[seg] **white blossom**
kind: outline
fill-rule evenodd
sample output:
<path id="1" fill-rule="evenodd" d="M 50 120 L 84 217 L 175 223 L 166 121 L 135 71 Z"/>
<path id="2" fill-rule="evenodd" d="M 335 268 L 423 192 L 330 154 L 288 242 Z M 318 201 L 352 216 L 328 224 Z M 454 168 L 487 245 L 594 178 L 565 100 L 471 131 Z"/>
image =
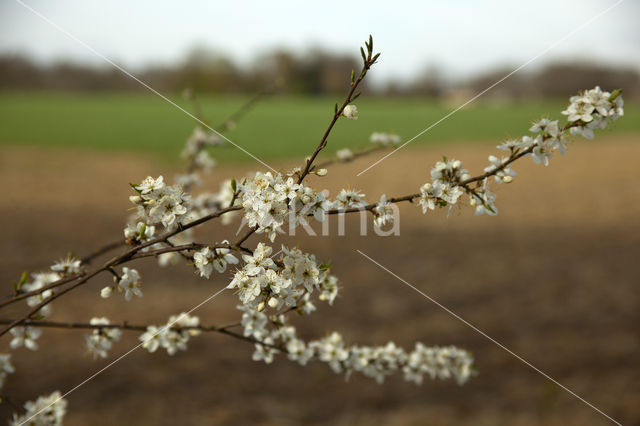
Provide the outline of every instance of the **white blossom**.
<path id="1" fill-rule="evenodd" d="M 475 189 L 475 194 L 471 196 L 470 201 L 471 205 L 476 207 L 475 211 L 475 215 L 487 214 L 493 216 L 498 214 L 498 210 L 495 204 L 496 195 L 488 189 L 488 178 L 484 178 L 482 187 Z"/>
<path id="2" fill-rule="evenodd" d="M 155 326 L 148 326 L 147 331 L 140 336 L 139 339 L 142 343 L 142 347 L 146 349 L 151 353 L 156 351 L 160 347 L 161 341 L 161 332 L 163 331 L 163 327 L 159 328 Z"/>
<path id="3" fill-rule="evenodd" d="M 63 276 L 73 274 L 80 272 L 81 260 L 77 259 L 74 256 L 70 255 L 65 258 L 61 259 L 53 265 L 50 269 L 55 272 Z"/>
<path id="4" fill-rule="evenodd" d="M 189 208 L 191 204 L 190 197 L 182 191 L 182 188 L 178 186 L 168 186 L 164 183 L 162 175 L 156 179 L 148 177 L 139 185 L 132 186 L 140 195 L 130 197 L 131 202 L 137 206 L 137 213 L 134 219 L 134 223 L 143 222 L 148 226 L 160 223 L 167 229 L 173 229 L 178 225 L 185 222 L 188 218 Z M 124 232 L 131 232 L 134 230 L 126 231 Z"/>
<path id="5" fill-rule="evenodd" d="M 366 201 L 363 200 L 365 195 L 356 190 L 348 189 L 342 189 L 338 195 L 333 203 L 334 208 L 342 209 L 363 207 L 367 205 Z"/>
<path id="6" fill-rule="evenodd" d="M 179 313 L 181 314 L 171 316 L 166 324 L 160 327 L 152 325 L 147 327 L 147 331 L 138 338 L 142 343 L 142 347 L 146 349 L 150 352 L 154 352 L 160 347 L 164 348 L 169 355 L 173 355 L 179 350 L 185 351 L 190 337 L 199 335 L 202 332 L 197 328 L 200 323 L 198 317 L 192 316 L 186 313 Z"/>
<path id="7" fill-rule="evenodd" d="M 449 159 L 451 160 L 444 159 L 443 161 L 438 161 L 430 172 L 432 180 L 432 185 L 429 189 L 434 197 L 441 199 L 452 205 L 456 204 L 460 196 L 464 194 L 464 190 L 459 184 L 470 178 L 467 170 L 462 168 L 462 163 L 458 160 Z"/>
<path id="8" fill-rule="evenodd" d="M 396 144 L 400 143 L 401 139 L 400 135 L 381 132 L 375 132 L 370 135 L 369 141 L 372 143 L 383 146 L 387 146 Z"/>
<path id="9" fill-rule="evenodd" d="M 230 249 L 224 248 L 219 248 L 211 249 L 210 247 L 206 247 L 194 254 L 194 264 L 201 277 L 209 278 L 213 270 L 214 269 L 220 273 L 225 272 L 228 264 L 238 264 L 238 259 L 230 253 Z M 224 240 L 222 244 L 228 244 L 228 241 Z"/>
<path id="10" fill-rule="evenodd" d="M 124 235 L 127 240 L 134 242 L 144 242 L 150 240 L 154 236 L 155 232 L 155 226 L 151 225 L 147 225 L 145 222 L 139 221 L 134 224 L 129 224 L 124 230 Z"/>
<path id="11" fill-rule="evenodd" d="M 34 351 L 38 349 L 38 345 L 36 341 L 42 333 L 40 329 L 29 326 L 16 326 L 10 330 L 13 336 L 14 336 L 10 343 L 10 346 L 13 350 L 22 346 Z"/>
<path id="12" fill-rule="evenodd" d="M 267 365 L 273 362 L 275 354 L 279 353 L 279 350 L 271 346 L 273 343 L 273 339 L 270 337 L 266 337 L 261 340 L 263 344 L 259 343 L 255 344 L 255 350 L 251 358 L 255 361 L 264 361 Z"/>
<path id="13" fill-rule="evenodd" d="M 417 343 L 414 350 L 407 355 L 407 361 L 403 368 L 405 380 L 413 382 L 417 384 L 422 384 L 423 380 L 423 375 L 426 374 L 432 379 L 438 378 L 442 379 L 455 378 L 459 384 L 464 384 L 473 373 L 472 367 L 473 363 L 473 359 L 470 353 L 452 346 L 446 347 L 426 347 L 421 343 Z"/>
<path id="14" fill-rule="evenodd" d="M 343 109 L 342 115 L 347 118 L 351 120 L 357 120 L 358 116 L 358 111 L 356 105 L 350 104 Z"/>
<path id="15" fill-rule="evenodd" d="M 30 292 L 40 290 L 50 284 L 60 279 L 61 275 L 57 272 L 41 272 L 31 274 L 32 281 L 24 284 L 21 289 L 26 292 Z M 27 298 L 26 303 L 31 307 L 38 306 L 46 300 L 53 296 L 54 292 L 53 289 L 47 289 Z M 45 317 L 50 316 L 52 309 L 51 304 L 47 304 L 38 311 L 38 315 Z"/>
<path id="16" fill-rule="evenodd" d="M 312 348 L 308 347 L 304 341 L 300 339 L 292 339 L 287 342 L 286 347 L 288 354 L 288 359 L 298 362 L 302 366 L 306 365 L 309 360 L 313 358 L 314 352 Z"/>
<path id="17" fill-rule="evenodd" d="M 157 178 L 153 179 L 155 178 L 149 176 L 144 179 L 140 185 L 133 187 L 143 195 L 148 194 L 154 192 L 161 191 L 165 186 L 162 175 Z"/>
<path id="18" fill-rule="evenodd" d="M 292 177 L 285 178 L 279 174 L 274 176 L 270 172 L 264 173 L 257 172 L 255 176 L 239 185 L 241 200 L 247 222 L 250 227 L 257 227 L 257 233 L 266 233 L 272 242 L 275 238 L 276 233 L 281 230 L 284 223 L 288 221 L 294 226 L 300 223 L 306 223 L 306 215 L 313 215 L 319 222 L 324 220 L 326 210 L 330 209 L 331 203 L 324 196 L 322 192 L 315 193 L 312 189 L 296 183 Z"/>
<path id="19" fill-rule="evenodd" d="M 373 209 L 374 219 L 374 225 L 380 228 L 384 225 L 393 223 L 394 219 L 393 213 L 394 213 L 393 209 L 390 204 L 387 200 L 385 194 L 383 194 L 379 201 Z"/>
<path id="20" fill-rule="evenodd" d="M 224 145 L 225 141 L 219 136 L 200 127 L 196 127 L 187 141 L 184 149 L 181 154 L 184 158 L 190 159 L 203 149 L 203 148 L 208 147 Z"/>
<path id="21" fill-rule="evenodd" d="M 549 161 L 553 156 L 553 149 L 551 145 L 543 142 L 536 145 L 533 149 L 532 154 L 532 158 L 535 164 L 541 164 L 548 167 Z"/>
<path id="22" fill-rule="evenodd" d="M 121 276 L 117 284 L 119 290 L 124 292 L 124 296 L 126 301 L 130 301 L 134 295 L 138 297 L 142 297 L 142 292 L 140 289 L 140 276 L 137 270 L 127 267 L 123 267 Z"/>
<path id="23" fill-rule="evenodd" d="M 336 155 L 339 161 L 346 162 L 350 161 L 354 159 L 354 155 L 352 151 L 347 148 L 343 148 L 345 149 L 339 149 L 336 153 Z"/>
<path id="24" fill-rule="evenodd" d="M 313 341 L 309 344 L 317 354 L 319 360 L 328 363 L 334 372 L 338 373 L 342 372 L 342 363 L 349 358 L 349 352 L 345 347 L 341 334 L 334 332 L 325 338 L 317 341 Z"/>
<path id="25" fill-rule="evenodd" d="M 201 150 L 194 158 L 194 163 L 198 168 L 203 170 L 203 171 L 207 172 L 214 168 L 217 162 L 211 157 L 207 151 Z"/>
<path id="26" fill-rule="evenodd" d="M 436 206 L 437 198 L 433 192 L 434 186 L 432 183 L 426 183 L 420 188 L 420 192 L 419 203 L 422 208 L 423 215 L 429 210 L 434 210 Z"/>
<path id="27" fill-rule="evenodd" d="M 532 127 L 528 130 L 535 133 L 541 133 L 546 134 L 552 137 L 558 137 L 560 132 L 557 120 L 553 121 L 546 118 L 545 118 L 533 123 Z"/>
<path id="28" fill-rule="evenodd" d="M 505 164 L 509 159 L 505 157 L 499 159 L 495 156 L 491 155 L 489 157 L 490 166 L 486 167 L 484 170 L 485 173 L 494 173 L 494 178 L 496 182 L 503 183 L 510 183 L 517 174 L 514 170 L 510 168 L 505 166 Z"/>
<path id="29" fill-rule="evenodd" d="M 36 426 L 62 426 L 64 417 L 66 413 L 67 401 L 63 399 L 60 391 L 56 391 L 47 396 L 41 396 L 35 401 L 29 401 L 24 404 L 25 412 L 23 415 L 14 414 L 13 418 L 10 423 L 11 426 L 21 426 L 26 424 Z"/>
<path id="30" fill-rule="evenodd" d="M 104 328 L 100 328 L 94 329 L 90 335 L 87 335 L 85 340 L 88 351 L 96 358 L 106 358 L 114 342 L 119 340 L 121 336 L 121 332 L 118 328 L 112 327 L 106 327 Z M 91 325 L 109 325 L 110 323 L 108 319 L 104 317 L 100 318 L 93 318 L 89 321 Z"/>

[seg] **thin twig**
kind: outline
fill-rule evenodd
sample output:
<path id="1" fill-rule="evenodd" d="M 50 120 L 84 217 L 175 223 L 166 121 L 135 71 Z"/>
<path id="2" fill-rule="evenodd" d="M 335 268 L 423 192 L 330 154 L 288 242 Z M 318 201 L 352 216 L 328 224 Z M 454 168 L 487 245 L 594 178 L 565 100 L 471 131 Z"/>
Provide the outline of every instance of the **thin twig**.
<path id="1" fill-rule="evenodd" d="M 365 55 L 362 49 L 363 59 L 363 66 L 357 78 L 353 79 L 353 73 L 349 90 L 341 106 L 335 108 L 333 116 L 328 127 L 325 131 L 320 142 L 313 153 L 306 162 L 304 169 L 299 176 L 298 183 L 299 185 L 310 172 L 314 161 L 320 152 L 327 144 L 327 139 L 335 124 L 342 114 L 346 106 L 350 104 L 360 94 L 355 94 L 356 89 L 363 80 L 367 73 L 367 72 L 376 61 L 380 54 L 373 54 L 373 43 L 371 35 L 369 41 L 365 43 L 367 50 L 367 54 Z"/>

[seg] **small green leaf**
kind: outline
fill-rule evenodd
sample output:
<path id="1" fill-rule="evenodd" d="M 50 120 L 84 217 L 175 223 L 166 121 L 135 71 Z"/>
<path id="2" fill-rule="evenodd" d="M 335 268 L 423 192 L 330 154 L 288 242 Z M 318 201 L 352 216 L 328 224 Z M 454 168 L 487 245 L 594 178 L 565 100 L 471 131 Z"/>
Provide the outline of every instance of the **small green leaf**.
<path id="1" fill-rule="evenodd" d="M 232 178 L 231 183 L 231 187 L 233 192 L 235 192 L 237 187 L 237 183 L 235 179 L 236 178 Z"/>
<path id="2" fill-rule="evenodd" d="M 129 183 L 129 184 L 132 188 L 133 189 L 140 194 L 141 194 L 141 191 L 138 189 L 137 188 L 138 185 L 133 183 Z"/>
<path id="3" fill-rule="evenodd" d="M 613 101 L 622 94 L 622 89 L 615 89 L 611 94 L 608 100 L 612 102 Z"/>
<path id="4" fill-rule="evenodd" d="M 351 79 L 350 77 L 351 84 L 353 84 L 355 80 L 355 70 L 352 69 L 351 74 Z"/>
<path id="5" fill-rule="evenodd" d="M 17 294 L 25 283 L 26 283 L 27 279 L 27 273 L 26 271 L 22 273 L 22 274 L 19 281 L 18 282 L 14 282 L 13 285 L 14 292 Z"/>

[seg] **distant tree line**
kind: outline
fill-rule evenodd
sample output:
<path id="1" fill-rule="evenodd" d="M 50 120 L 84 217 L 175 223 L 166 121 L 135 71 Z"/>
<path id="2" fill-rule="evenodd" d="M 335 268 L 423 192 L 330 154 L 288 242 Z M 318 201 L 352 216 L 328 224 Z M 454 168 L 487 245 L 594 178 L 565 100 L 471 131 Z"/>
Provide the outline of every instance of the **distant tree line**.
<path id="1" fill-rule="evenodd" d="M 165 92 L 177 92 L 189 87 L 197 92 L 226 93 L 254 92 L 270 86 L 284 93 L 301 94 L 343 93 L 352 69 L 358 69 L 361 59 L 313 48 L 303 55 L 284 50 L 276 50 L 260 56 L 248 65 L 241 66 L 228 57 L 204 48 L 195 48 L 183 60 L 171 66 L 150 65 L 135 74 L 155 88 Z M 580 89 L 598 84 L 604 87 L 623 87 L 627 98 L 640 98 L 640 73 L 635 69 L 622 69 L 589 62 L 552 63 L 534 72 L 522 71 L 515 74 L 487 93 L 488 98 L 520 99 L 540 97 L 563 97 Z M 111 91 L 124 91 L 143 90 L 139 84 L 115 69 L 65 61 L 44 64 L 38 63 L 23 55 L 0 55 L 0 90 Z M 412 96 L 443 98 L 467 95 L 480 92 L 514 69 L 497 69 L 470 79 L 451 81 L 436 67 L 430 67 L 419 77 L 407 82 L 392 81 L 365 90 L 383 95 Z"/>

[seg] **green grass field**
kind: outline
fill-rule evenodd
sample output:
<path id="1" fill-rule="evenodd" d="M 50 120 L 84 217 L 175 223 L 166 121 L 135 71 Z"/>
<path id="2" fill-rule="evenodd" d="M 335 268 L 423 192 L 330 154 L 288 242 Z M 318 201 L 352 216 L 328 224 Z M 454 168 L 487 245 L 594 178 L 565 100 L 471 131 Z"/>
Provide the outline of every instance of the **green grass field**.
<path id="1" fill-rule="evenodd" d="M 151 94 L 122 94 L 0 93 L 0 144 L 73 147 L 148 153 L 166 159 L 174 158 L 196 124 L 192 119 L 165 101 Z M 330 120 L 334 104 L 340 97 L 285 97 L 276 96 L 263 99 L 226 136 L 258 157 L 266 159 L 307 155 L 312 151 Z M 468 108 L 461 110 L 414 141 L 412 146 L 436 143 L 475 142 L 496 143 L 506 138 L 526 134 L 530 121 L 546 114 L 562 119 L 560 112 L 566 104 L 564 100 L 508 104 L 494 104 L 477 101 Z M 356 121 L 340 120 L 329 140 L 328 153 L 345 146 L 354 147 L 366 145 L 372 131 L 394 132 L 402 136 L 403 140 L 409 139 L 453 110 L 431 100 L 371 98 L 364 96 L 356 101 L 361 117 Z M 213 124 L 219 123 L 247 100 L 248 96 L 207 96 L 200 99 L 206 118 Z M 241 161 L 250 157 L 231 146 L 215 151 L 214 157 L 224 161 Z M 640 121 L 627 118 L 615 124 L 610 133 L 640 132 Z M 629 104 L 626 108 L 627 116 L 636 117 L 640 111 L 640 104 Z M 174 101 L 190 111 L 190 103 L 175 95 Z"/>

